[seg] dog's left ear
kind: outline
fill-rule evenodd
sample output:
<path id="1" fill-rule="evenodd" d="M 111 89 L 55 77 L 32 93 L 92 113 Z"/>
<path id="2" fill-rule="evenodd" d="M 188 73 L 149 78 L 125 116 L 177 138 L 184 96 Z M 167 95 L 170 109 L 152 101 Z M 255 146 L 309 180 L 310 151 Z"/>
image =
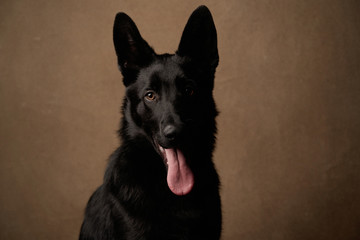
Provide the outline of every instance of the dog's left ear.
<path id="1" fill-rule="evenodd" d="M 132 83 L 135 78 L 133 77 L 136 75 L 140 68 L 145 66 L 151 62 L 154 56 L 154 51 L 148 44 L 141 36 L 139 31 L 137 27 L 131 18 L 127 14 L 123 13 L 118 13 L 115 18 L 113 30 L 113 37 L 114 45 L 118 60 L 118 66 L 124 77 L 124 85 L 127 86 Z"/>
<path id="2" fill-rule="evenodd" d="M 209 10 L 206 6 L 200 6 L 193 12 L 188 21 L 183 32 L 180 43 L 178 48 L 177 55 L 182 56 L 188 57 L 193 60 L 214 70 L 218 66 L 219 58 L 217 46 L 217 34 L 214 22 L 211 14 Z"/>

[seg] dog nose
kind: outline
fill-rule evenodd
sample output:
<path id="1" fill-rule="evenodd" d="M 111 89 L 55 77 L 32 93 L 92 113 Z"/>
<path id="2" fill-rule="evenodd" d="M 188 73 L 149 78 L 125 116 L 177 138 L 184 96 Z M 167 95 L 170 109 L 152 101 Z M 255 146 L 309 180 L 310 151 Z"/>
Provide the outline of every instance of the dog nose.
<path id="1" fill-rule="evenodd" d="M 176 127 L 173 125 L 168 125 L 164 128 L 163 132 L 165 137 L 169 139 L 174 139 L 176 136 Z"/>

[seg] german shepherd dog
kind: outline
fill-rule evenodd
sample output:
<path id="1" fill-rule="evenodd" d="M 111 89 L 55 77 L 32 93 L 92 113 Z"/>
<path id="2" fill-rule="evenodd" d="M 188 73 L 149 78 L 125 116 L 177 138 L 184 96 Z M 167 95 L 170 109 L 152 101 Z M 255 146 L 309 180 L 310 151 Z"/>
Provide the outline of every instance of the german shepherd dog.
<path id="1" fill-rule="evenodd" d="M 217 47 L 217 34 L 211 14 L 207 7 L 201 5 L 191 15 L 185 27 L 176 53 L 158 55 L 141 36 L 134 22 L 124 13 L 117 13 L 114 24 L 113 37 L 119 68 L 122 74 L 126 92 L 122 109 L 123 117 L 119 133 L 123 144 L 111 155 L 104 178 L 104 182 L 92 195 L 87 205 L 79 239 L 167 240 L 194 239 L 219 240 L 221 231 L 221 202 L 219 192 L 219 178 L 212 161 L 212 157 L 215 141 L 216 126 L 215 119 L 217 112 L 213 98 L 214 76 L 219 59 Z"/>

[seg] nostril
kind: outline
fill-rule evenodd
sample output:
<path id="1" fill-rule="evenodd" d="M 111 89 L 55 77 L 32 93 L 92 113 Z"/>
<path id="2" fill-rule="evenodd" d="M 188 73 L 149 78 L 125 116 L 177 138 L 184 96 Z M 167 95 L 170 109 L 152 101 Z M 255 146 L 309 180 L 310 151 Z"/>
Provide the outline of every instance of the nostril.
<path id="1" fill-rule="evenodd" d="M 164 128 L 163 132 L 165 137 L 169 139 L 174 139 L 176 136 L 176 129 L 174 125 L 168 125 Z"/>

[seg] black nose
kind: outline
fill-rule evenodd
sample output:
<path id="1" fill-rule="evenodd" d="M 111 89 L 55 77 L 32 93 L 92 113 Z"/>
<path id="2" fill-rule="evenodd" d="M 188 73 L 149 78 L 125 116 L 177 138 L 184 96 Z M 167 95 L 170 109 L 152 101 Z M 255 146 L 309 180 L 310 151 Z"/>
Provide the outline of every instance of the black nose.
<path id="1" fill-rule="evenodd" d="M 176 127 L 173 125 L 168 125 L 164 128 L 163 132 L 165 137 L 171 140 L 173 140 L 176 136 Z"/>

